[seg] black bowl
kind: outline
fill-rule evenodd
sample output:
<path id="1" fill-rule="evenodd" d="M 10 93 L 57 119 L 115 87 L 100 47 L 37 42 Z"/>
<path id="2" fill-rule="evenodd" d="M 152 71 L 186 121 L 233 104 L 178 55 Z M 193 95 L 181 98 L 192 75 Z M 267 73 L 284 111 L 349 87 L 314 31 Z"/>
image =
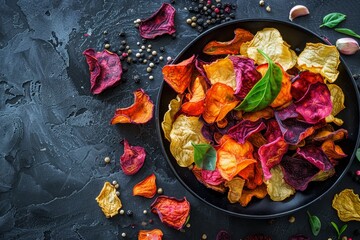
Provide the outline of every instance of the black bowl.
<path id="1" fill-rule="evenodd" d="M 304 192 L 298 192 L 293 196 L 282 202 L 272 202 L 268 196 L 265 199 L 252 201 L 248 206 L 244 208 L 239 204 L 231 204 L 227 199 L 227 195 L 218 193 L 212 190 L 207 188 L 197 181 L 194 175 L 189 169 L 178 166 L 170 151 L 169 142 L 165 139 L 161 126 L 165 112 L 167 111 L 170 100 L 176 98 L 176 93 L 168 84 L 164 82 L 161 87 L 157 100 L 156 119 L 157 129 L 162 147 L 163 152 L 171 168 L 178 179 L 185 187 L 189 191 L 198 198 L 207 204 L 226 213 L 240 217 L 255 218 L 269 218 L 281 216 L 298 210 L 314 202 L 320 198 L 339 182 L 350 166 L 355 156 L 355 152 L 359 145 L 359 129 L 360 125 L 359 116 L 359 93 L 354 80 L 351 75 L 349 70 L 342 60 L 338 69 L 340 72 L 339 77 L 335 83 L 341 87 L 346 96 L 345 103 L 346 108 L 338 116 L 346 122 L 342 127 L 348 130 L 349 135 L 347 140 L 339 144 L 348 155 L 348 158 L 342 160 L 336 168 L 336 174 L 329 179 L 323 182 L 311 182 Z M 233 39 L 233 32 L 235 28 L 243 28 L 250 31 L 254 34 L 261 29 L 268 27 L 272 27 L 279 30 L 284 40 L 291 45 L 292 50 L 298 49 L 302 50 L 305 46 L 306 42 L 325 42 L 322 38 L 310 31 L 292 23 L 274 20 L 260 19 L 253 19 L 249 20 L 240 20 L 226 23 L 213 28 L 205 32 L 192 41 L 175 59 L 173 63 L 178 63 L 196 53 L 202 59 L 207 58 L 201 52 L 204 46 L 211 40 L 226 41 Z"/>

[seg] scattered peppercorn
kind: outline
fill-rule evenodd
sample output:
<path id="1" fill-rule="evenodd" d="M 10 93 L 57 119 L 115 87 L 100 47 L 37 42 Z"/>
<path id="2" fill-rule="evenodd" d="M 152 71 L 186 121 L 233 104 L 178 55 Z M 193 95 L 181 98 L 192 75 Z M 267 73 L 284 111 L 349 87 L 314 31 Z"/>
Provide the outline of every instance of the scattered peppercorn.
<path id="1" fill-rule="evenodd" d="M 112 182 L 112 185 L 116 185 L 117 183 L 116 179 L 115 181 L 114 179 Z"/>
<path id="2" fill-rule="evenodd" d="M 264 6 L 265 5 L 265 1 L 264 0 L 260 0 L 259 3 L 260 6 Z"/>
<path id="3" fill-rule="evenodd" d="M 106 43 L 104 46 L 105 49 L 108 49 L 112 46 L 108 43 Z"/>
<path id="4" fill-rule="evenodd" d="M 119 212 L 120 215 L 123 215 L 125 212 L 122 208 Z"/>
<path id="5" fill-rule="evenodd" d="M 163 189 L 162 188 L 158 188 L 157 191 L 158 194 L 163 194 Z"/>
<path id="6" fill-rule="evenodd" d="M 188 222 L 186 225 L 187 228 L 190 228 L 191 226 L 190 222 L 189 224 Z"/>
<path id="7" fill-rule="evenodd" d="M 149 73 L 152 72 L 152 68 L 151 67 L 147 67 L 146 71 Z"/>
<path id="8" fill-rule="evenodd" d="M 207 235 L 205 234 L 204 233 L 201 237 L 201 239 L 205 240 L 206 238 L 207 240 Z"/>
<path id="9" fill-rule="evenodd" d="M 118 191 L 116 191 L 116 195 L 119 196 L 120 196 L 120 192 Z"/>
<path id="10" fill-rule="evenodd" d="M 125 37 L 126 35 L 127 34 L 123 31 L 122 30 L 119 34 L 120 37 Z"/>
<path id="11" fill-rule="evenodd" d="M 147 209 L 143 210 L 143 214 L 147 214 L 147 210 L 145 210 Z"/>
<path id="12" fill-rule="evenodd" d="M 108 34 L 107 30 L 104 30 L 103 33 L 103 35 L 107 35 Z"/>
<path id="13" fill-rule="evenodd" d="M 127 216 L 132 216 L 133 214 L 134 213 L 130 210 L 127 210 L 126 213 Z"/>
<path id="14" fill-rule="evenodd" d="M 118 189 L 119 188 L 119 184 L 117 183 L 114 185 L 115 189 Z"/>
<path id="15" fill-rule="evenodd" d="M 106 163 L 110 163 L 111 160 L 110 157 L 109 158 L 108 156 L 104 158 L 104 162 Z"/>
<path id="16" fill-rule="evenodd" d="M 153 75 L 150 75 L 149 78 L 149 80 L 153 80 L 154 79 Z"/>
<path id="17" fill-rule="evenodd" d="M 126 233 L 124 232 L 120 235 L 124 238 L 126 237 Z"/>
<path id="18" fill-rule="evenodd" d="M 139 75 L 135 75 L 134 74 L 133 79 L 135 82 L 136 83 L 140 83 L 140 76 Z"/>
<path id="19" fill-rule="evenodd" d="M 296 219 L 295 218 L 294 216 L 290 216 L 288 220 L 290 223 L 294 223 Z"/>
<path id="20" fill-rule="evenodd" d="M 271 12 L 271 7 L 268 5 L 266 8 L 267 13 L 268 12 Z"/>

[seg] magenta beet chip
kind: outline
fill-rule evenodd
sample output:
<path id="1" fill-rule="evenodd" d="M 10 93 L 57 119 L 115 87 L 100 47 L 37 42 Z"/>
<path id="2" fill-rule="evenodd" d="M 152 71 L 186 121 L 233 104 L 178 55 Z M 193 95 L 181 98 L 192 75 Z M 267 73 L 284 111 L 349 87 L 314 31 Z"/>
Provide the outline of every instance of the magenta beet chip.
<path id="1" fill-rule="evenodd" d="M 307 145 L 305 146 L 297 149 L 297 154 L 307 160 L 319 169 L 323 171 L 327 171 L 333 168 L 333 166 L 326 155 L 321 149 L 321 148 L 311 145 Z"/>
<path id="2" fill-rule="evenodd" d="M 282 137 L 282 133 L 280 128 L 279 125 L 275 119 L 269 119 L 266 123 L 267 129 L 266 127 L 266 131 L 264 135 L 264 136 L 268 142 L 272 142 L 276 140 L 278 137 Z"/>
<path id="3" fill-rule="evenodd" d="M 118 55 L 109 51 L 105 50 L 101 52 L 97 52 L 93 49 L 89 48 L 84 51 L 83 54 L 86 58 L 89 67 L 90 75 L 90 82 L 91 86 L 90 90 L 92 94 L 99 94 L 103 92 L 103 91 L 116 85 L 120 82 L 122 74 L 122 68 L 120 59 Z"/>
<path id="4" fill-rule="evenodd" d="M 217 168 L 214 171 L 202 169 L 201 171 L 201 175 L 203 179 L 204 182 L 209 184 L 211 185 L 215 185 L 215 186 L 220 184 L 224 182 L 224 180 L 220 174 L 220 173 Z"/>
<path id="5" fill-rule="evenodd" d="M 120 159 L 120 165 L 125 175 L 133 175 L 137 173 L 140 170 L 144 163 L 146 155 L 145 149 L 143 147 L 137 146 L 130 146 L 127 140 L 125 138 L 124 141 L 124 152 Z"/>
<path id="6" fill-rule="evenodd" d="M 326 117 L 331 114 L 332 109 L 332 105 L 330 92 L 326 84 L 317 82 L 319 83 L 312 84 L 308 89 L 304 96 L 296 102 L 296 110 L 304 119 L 308 123 L 313 124 L 317 123 Z"/>
<path id="7" fill-rule="evenodd" d="M 314 83 L 319 82 L 323 83 L 324 81 L 321 75 L 317 73 L 313 73 L 309 71 L 305 71 L 305 72 L 298 73 L 300 74 L 294 78 L 296 78 L 292 84 L 291 89 L 291 94 L 293 97 L 293 98 L 297 100 L 301 98 L 306 92 L 309 86 Z"/>
<path id="8" fill-rule="evenodd" d="M 233 93 L 241 98 L 245 98 L 248 93 L 257 82 L 261 79 L 262 75 L 257 71 L 253 60 L 249 58 L 234 56 L 230 56 L 229 58 L 232 62 L 234 67 L 236 78 L 236 86 L 235 93 Z"/>
<path id="9" fill-rule="evenodd" d="M 141 37 L 147 39 L 153 39 L 158 36 L 165 34 L 169 34 L 170 35 L 176 32 L 174 21 L 174 19 L 176 11 L 174 7 L 167 3 L 163 3 L 161 7 L 152 15 L 148 18 L 140 22 L 139 29 Z"/>
<path id="10" fill-rule="evenodd" d="M 307 187 L 312 178 L 319 172 L 319 169 L 308 161 L 298 156 L 296 157 L 292 157 L 285 155 L 282 160 L 280 164 L 283 170 L 285 182 L 291 186 L 295 189 L 300 191 L 304 191 Z"/>
<path id="11" fill-rule="evenodd" d="M 270 169 L 281 162 L 282 158 L 287 151 L 288 149 L 288 144 L 284 141 L 282 137 L 280 137 L 274 141 L 267 144 L 263 145 L 258 149 L 258 153 L 262 167 L 264 176 L 264 179 L 267 180 L 271 178 L 271 176 Z"/>
<path id="12" fill-rule="evenodd" d="M 228 130 L 228 135 L 230 135 L 233 139 L 242 144 L 245 142 L 248 137 L 255 133 L 259 132 L 264 129 L 266 128 L 266 126 L 262 120 L 259 120 L 255 122 L 253 122 L 249 120 L 244 120 L 232 127 Z"/>

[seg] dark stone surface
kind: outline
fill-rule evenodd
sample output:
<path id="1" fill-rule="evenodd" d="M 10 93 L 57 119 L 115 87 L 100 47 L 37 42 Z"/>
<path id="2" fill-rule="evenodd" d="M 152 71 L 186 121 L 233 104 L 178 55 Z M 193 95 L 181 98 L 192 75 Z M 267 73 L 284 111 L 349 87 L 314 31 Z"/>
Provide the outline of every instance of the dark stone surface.
<path id="1" fill-rule="evenodd" d="M 140 229 L 160 228 L 164 233 L 164 239 L 200 239 L 203 233 L 207 233 L 208 239 L 213 239 L 220 230 L 227 230 L 235 240 L 250 234 L 259 233 L 270 235 L 274 239 L 286 239 L 290 236 L 301 233 L 313 238 L 307 218 L 306 210 L 320 217 L 323 223 L 321 233 L 316 239 L 336 238 L 336 234 L 329 221 L 342 225 L 331 205 L 333 196 L 345 188 L 352 188 L 359 194 L 360 185 L 346 175 L 340 183 L 320 200 L 306 208 L 293 214 L 296 219 L 295 223 L 289 223 L 288 216 L 269 220 L 253 220 L 231 217 L 209 207 L 190 195 L 175 178 L 162 154 L 157 137 L 154 119 L 146 125 L 125 125 L 111 126 L 109 122 L 116 108 L 129 106 L 133 101 L 133 91 L 141 87 L 155 100 L 162 80 L 161 68 L 166 62 L 162 62 L 153 70 L 154 80 L 148 80 L 145 64 L 131 64 L 123 77 L 127 80 L 98 96 L 91 96 L 88 68 L 82 53 L 87 48 L 102 49 L 105 38 L 109 38 L 113 51 L 120 47 L 119 31 L 125 31 L 128 44 L 134 50 L 139 49 L 135 42 L 142 41 L 133 23 L 135 19 L 148 17 L 161 5 L 161 1 L 135 0 L 107 1 L 58 1 L 0 0 L 0 7 L 0 231 L 0 239 L 121 239 L 121 233 L 126 232 L 128 239 L 137 239 L 137 234 Z M 237 4 L 236 19 L 251 18 L 270 18 L 287 21 L 290 8 L 298 4 L 306 5 L 310 11 L 310 15 L 296 19 L 294 22 L 328 38 L 333 43 L 339 38 L 345 36 L 330 29 L 319 28 L 323 16 L 330 12 L 341 12 L 347 15 L 347 20 L 340 25 L 360 33 L 359 16 L 360 2 L 356 0 L 342 1 L 291 1 L 281 0 L 265 1 L 273 10 L 269 13 L 255 1 L 228 1 Z M 192 205 L 190 222 L 191 227 L 182 232 L 164 226 L 154 214 L 143 215 L 143 209 L 148 209 L 153 200 L 132 196 L 132 186 L 153 172 L 157 175 L 157 185 L 163 188 L 166 195 L 177 197 L 186 196 Z M 156 50 L 165 45 L 164 57 L 175 57 L 198 33 L 184 22 L 190 15 L 185 8 L 191 5 L 191 1 L 177 1 L 173 4 L 177 11 L 176 18 L 177 37 L 164 36 L 147 42 Z M 106 219 L 95 200 L 105 181 L 117 180 L 120 184 L 121 199 L 125 210 L 132 209 L 133 217 L 122 216 Z M 119 167 L 119 159 L 124 149 L 120 143 L 125 137 L 130 144 L 143 146 L 147 152 L 145 164 L 138 174 L 130 177 L 123 174 Z M 342 57 L 354 75 L 360 73 L 360 54 Z M 359 226 L 359 222 L 349 222 L 345 235 L 350 236 Z M 360 169 L 359 161 L 354 160 L 351 171 Z M 105 165 L 103 160 L 106 155 L 112 158 L 111 164 Z M 141 77 L 140 83 L 135 83 L 132 77 L 135 73 Z"/>

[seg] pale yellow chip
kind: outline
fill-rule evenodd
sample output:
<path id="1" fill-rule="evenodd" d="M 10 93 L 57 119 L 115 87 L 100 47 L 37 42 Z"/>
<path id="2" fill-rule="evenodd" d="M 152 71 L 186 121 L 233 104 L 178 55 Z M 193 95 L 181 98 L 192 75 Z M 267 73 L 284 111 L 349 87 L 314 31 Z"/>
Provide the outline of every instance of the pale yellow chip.
<path id="1" fill-rule="evenodd" d="M 346 108 L 345 107 L 344 103 L 345 99 L 344 93 L 342 90 L 338 85 L 334 84 L 327 84 L 327 86 L 329 90 L 331 95 L 331 99 L 333 107 L 331 114 L 334 116 L 335 116 L 341 111 Z"/>
<path id="2" fill-rule="evenodd" d="M 270 169 L 271 175 L 272 175 L 270 179 L 265 181 L 265 183 L 267 186 L 267 191 L 270 197 L 273 201 L 282 201 L 287 198 L 294 194 L 295 194 L 296 190 L 288 184 L 285 182 L 284 177 L 281 166 L 277 165 Z"/>
<path id="3" fill-rule="evenodd" d="M 201 131 L 203 124 L 199 119 L 199 117 L 194 117 L 183 115 L 179 115 L 174 122 L 172 126 L 172 129 L 170 133 L 170 150 L 172 154 L 176 160 L 179 166 L 183 167 L 187 167 L 194 162 L 194 149 L 191 143 L 197 144 L 204 143 L 209 143 L 202 135 Z"/>
<path id="4" fill-rule="evenodd" d="M 96 198 L 96 200 L 101 208 L 101 209 L 107 218 L 113 217 L 114 216 L 118 214 L 122 206 L 121 200 L 119 198 L 116 194 L 116 189 L 111 183 L 107 182 L 105 182 L 103 187 L 100 193 Z"/>
<path id="5" fill-rule="evenodd" d="M 340 55 L 336 47 L 337 46 L 332 46 L 321 43 L 306 43 L 306 47 L 304 49 L 300 54 L 297 60 L 298 68 L 301 70 L 308 70 L 314 73 L 320 73 L 324 77 L 327 82 L 333 83 L 337 78 L 339 73 L 338 68 L 340 61 Z"/>
<path id="6" fill-rule="evenodd" d="M 227 187 L 229 188 L 228 195 L 228 199 L 230 203 L 234 203 L 239 202 L 240 199 L 242 194 L 243 189 L 245 184 L 245 180 L 239 177 L 234 177 L 232 180 L 225 182 L 225 187 Z"/>
<path id="7" fill-rule="evenodd" d="M 345 222 L 352 221 L 360 221 L 360 200 L 359 195 L 354 193 L 355 192 L 351 189 L 344 189 L 343 191 L 338 194 L 335 195 L 332 202 L 332 206 L 337 212 L 337 214 L 341 221 Z"/>
<path id="8" fill-rule="evenodd" d="M 212 64 L 203 65 L 205 71 L 208 78 L 212 85 L 218 82 L 225 84 L 229 86 L 235 90 L 236 86 L 236 77 L 234 67 L 232 61 L 228 58 L 223 58 L 211 63 Z"/>
<path id="9" fill-rule="evenodd" d="M 285 71 L 292 68 L 296 65 L 297 57 L 296 53 L 290 49 L 290 45 L 285 42 L 282 37 L 280 33 L 277 29 L 273 28 L 265 28 L 262 30 L 257 32 L 253 39 L 249 42 L 243 43 L 240 49 L 241 54 L 254 60 L 258 65 L 263 64 L 268 62 L 265 59 L 258 51 L 259 49 L 266 53 L 274 62 L 281 65 Z"/>
<path id="10" fill-rule="evenodd" d="M 170 141 L 170 134 L 174 120 L 174 118 L 176 114 L 179 110 L 181 106 L 182 102 L 182 95 L 177 95 L 177 97 L 176 98 L 171 100 L 168 106 L 168 111 L 164 114 L 164 118 L 161 124 L 164 134 L 165 138 Z"/>

